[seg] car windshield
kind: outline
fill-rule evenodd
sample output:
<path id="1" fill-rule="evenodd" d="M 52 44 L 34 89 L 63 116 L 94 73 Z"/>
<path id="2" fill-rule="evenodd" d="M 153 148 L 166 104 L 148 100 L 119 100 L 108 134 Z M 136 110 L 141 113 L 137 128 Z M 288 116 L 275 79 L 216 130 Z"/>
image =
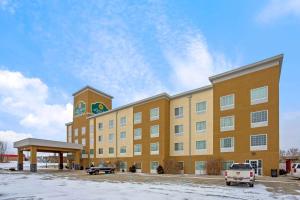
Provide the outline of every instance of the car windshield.
<path id="1" fill-rule="evenodd" d="M 252 169 L 251 165 L 249 164 L 233 164 L 230 168 L 230 169 L 235 170 L 248 170 Z"/>

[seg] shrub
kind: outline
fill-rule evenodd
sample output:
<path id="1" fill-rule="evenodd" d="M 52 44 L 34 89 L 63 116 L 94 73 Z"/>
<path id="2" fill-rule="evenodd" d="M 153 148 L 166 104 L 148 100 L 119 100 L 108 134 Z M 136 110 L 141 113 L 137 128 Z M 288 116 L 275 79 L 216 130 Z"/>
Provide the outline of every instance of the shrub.
<path id="1" fill-rule="evenodd" d="M 175 160 L 165 160 L 164 163 L 164 168 L 165 166 L 164 172 L 168 174 L 180 174 L 181 168 L 180 169 L 180 164 Z"/>
<path id="2" fill-rule="evenodd" d="M 286 175 L 287 173 L 285 169 L 280 169 L 279 171 L 279 175 Z"/>
<path id="3" fill-rule="evenodd" d="M 135 165 L 131 165 L 133 166 L 129 167 L 129 171 L 133 173 L 137 172 L 136 171 L 136 166 Z"/>
<path id="4" fill-rule="evenodd" d="M 164 170 L 162 166 L 160 164 L 157 168 L 157 173 L 160 174 L 164 174 Z"/>
<path id="5" fill-rule="evenodd" d="M 220 159 L 215 159 L 213 158 L 207 161 L 206 170 L 208 175 L 220 175 L 222 167 L 221 164 L 222 164 L 222 160 Z"/>

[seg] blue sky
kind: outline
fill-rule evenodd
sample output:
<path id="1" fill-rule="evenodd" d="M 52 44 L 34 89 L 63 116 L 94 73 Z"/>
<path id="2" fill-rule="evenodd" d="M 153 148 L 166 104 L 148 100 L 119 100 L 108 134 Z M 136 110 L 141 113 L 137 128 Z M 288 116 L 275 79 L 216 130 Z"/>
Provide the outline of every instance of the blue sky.
<path id="1" fill-rule="evenodd" d="M 81 1 L 22 1 L 0 0 L 0 136 L 9 142 L 29 136 L 59 140 L 65 140 L 65 130 L 64 123 L 72 119 L 72 93 L 87 84 L 95 87 L 115 97 L 113 103 L 114 107 L 162 92 L 175 93 L 196 88 L 209 84 L 208 76 L 282 53 L 285 55 L 280 84 L 280 106 L 281 148 L 300 147 L 299 129 L 296 125 L 300 120 L 299 88 L 300 83 L 299 76 L 300 70 L 298 66 L 300 39 L 300 1 L 291 0 L 281 1 L 237 1 L 233 0 L 219 1 Z"/>

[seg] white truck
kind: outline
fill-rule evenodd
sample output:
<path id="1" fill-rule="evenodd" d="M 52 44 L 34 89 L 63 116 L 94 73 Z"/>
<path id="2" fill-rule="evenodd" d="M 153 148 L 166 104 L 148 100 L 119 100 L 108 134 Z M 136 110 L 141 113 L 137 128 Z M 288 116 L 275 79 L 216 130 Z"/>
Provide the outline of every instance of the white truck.
<path id="1" fill-rule="evenodd" d="M 225 179 L 226 185 L 230 186 L 232 182 L 233 183 L 246 183 L 250 186 L 248 187 L 252 187 L 254 186 L 255 176 L 255 172 L 251 164 L 247 163 L 233 163 L 228 170 L 225 171 Z"/>
<path id="2" fill-rule="evenodd" d="M 300 178 L 300 163 L 294 163 L 292 167 L 291 173 L 292 177 L 296 178 Z"/>

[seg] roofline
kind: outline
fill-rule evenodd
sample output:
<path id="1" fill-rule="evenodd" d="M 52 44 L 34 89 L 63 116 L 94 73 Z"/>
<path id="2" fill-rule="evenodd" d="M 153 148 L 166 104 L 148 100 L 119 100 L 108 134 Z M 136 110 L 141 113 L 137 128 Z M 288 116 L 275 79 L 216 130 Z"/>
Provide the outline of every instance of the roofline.
<path id="1" fill-rule="evenodd" d="M 72 122 L 65 123 L 65 126 L 72 125 L 73 123 L 74 122 Z"/>
<path id="2" fill-rule="evenodd" d="M 87 117 L 87 119 L 95 118 L 96 117 L 111 113 L 117 111 L 133 106 L 145 103 L 149 101 L 150 101 L 161 98 L 165 98 L 169 99 L 171 98 L 169 94 L 165 93 L 161 93 L 156 95 L 140 100 L 136 101 L 132 103 L 126 104 L 122 106 L 112 109 L 108 111 L 93 115 L 94 116 Z"/>
<path id="3" fill-rule="evenodd" d="M 88 85 L 82 88 L 76 92 L 72 94 L 72 96 L 76 96 L 77 95 L 83 91 L 86 90 L 90 90 L 102 95 L 108 98 L 113 99 L 113 96 L 107 94 L 103 92 Z"/>
<path id="4" fill-rule="evenodd" d="M 234 77 L 241 76 L 237 74 L 244 72 L 245 73 L 240 75 L 248 74 L 247 73 L 247 70 L 258 68 L 256 71 L 263 69 L 264 65 L 271 64 L 275 62 L 278 62 L 279 66 L 280 74 L 281 72 L 282 63 L 284 55 L 285 54 L 281 54 L 274 56 L 251 64 L 250 64 L 222 73 L 209 77 L 209 80 L 213 83 L 218 80 L 223 79 L 226 77 L 237 75 Z M 280 79 L 280 75 L 279 73 L 279 77 Z M 251 71 L 252 72 L 248 72 L 249 73 L 253 72 Z"/>
<path id="5" fill-rule="evenodd" d="M 175 95 L 171 96 L 171 99 L 174 99 L 189 95 L 200 92 L 207 90 L 212 89 L 212 85 L 209 85 L 205 86 L 191 90 L 185 92 L 179 93 Z"/>

